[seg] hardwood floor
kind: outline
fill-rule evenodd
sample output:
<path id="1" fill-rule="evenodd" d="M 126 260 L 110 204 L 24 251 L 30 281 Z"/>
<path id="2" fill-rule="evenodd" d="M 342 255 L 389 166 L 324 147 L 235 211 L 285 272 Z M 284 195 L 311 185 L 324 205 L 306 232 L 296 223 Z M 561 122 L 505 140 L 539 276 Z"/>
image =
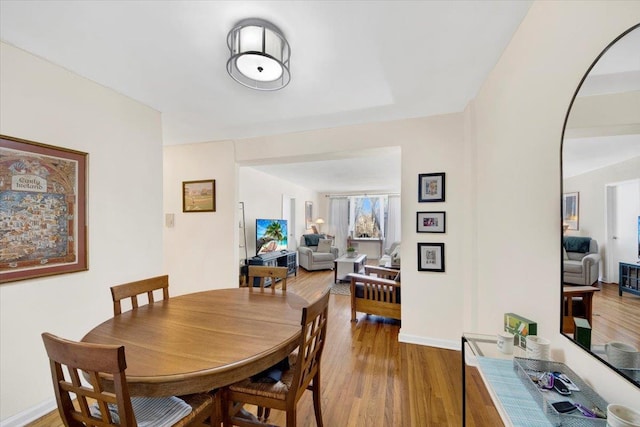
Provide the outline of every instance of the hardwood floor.
<path id="1" fill-rule="evenodd" d="M 621 296 L 618 295 L 618 285 L 614 283 L 605 283 L 601 282 L 596 285 L 601 288 L 601 292 L 594 293 L 593 306 L 592 345 L 602 345 L 611 341 L 621 341 L 632 345 L 637 348 L 640 348 L 640 333 L 637 326 L 640 325 L 640 297 L 629 293 L 625 293 Z"/>
<path id="2" fill-rule="evenodd" d="M 328 427 L 394 427 L 461 426 L 461 352 L 397 342 L 400 322 L 359 313 L 357 323 L 350 323 L 350 300 L 348 296 L 332 294 L 330 298 L 328 336 L 322 363 L 322 405 L 324 425 Z M 467 426 L 491 427 L 503 425 L 476 369 L 467 367 Z M 333 271 L 306 272 L 300 268 L 297 276 L 287 279 L 287 292 L 295 292 L 309 300 L 317 298 L 333 281 Z M 310 391 L 298 403 L 298 426 L 316 426 Z M 56 427 L 63 426 L 56 411 L 29 425 L 33 427 Z M 284 413 L 272 410 L 269 423 L 285 426 Z"/>

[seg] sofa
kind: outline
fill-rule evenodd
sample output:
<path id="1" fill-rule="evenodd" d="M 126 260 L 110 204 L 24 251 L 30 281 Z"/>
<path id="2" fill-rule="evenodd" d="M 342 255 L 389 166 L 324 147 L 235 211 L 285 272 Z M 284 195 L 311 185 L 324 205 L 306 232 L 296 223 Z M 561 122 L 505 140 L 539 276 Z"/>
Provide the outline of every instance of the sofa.
<path id="1" fill-rule="evenodd" d="M 563 283 L 577 285 L 589 286 L 598 281 L 599 277 L 599 265 L 601 258 L 598 252 L 598 245 L 596 240 L 588 237 L 565 236 L 563 239 Z"/>
<path id="2" fill-rule="evenodd" d="M 397 242 L 393 242 L 389 248 L 385 249 L 384 254 L 379 258 L 378 265 L 381 267 L 400 269 L 400 262 L 401 258 L 400 253 L 400 241 L 395 241 Z"/>
<path id="3" fill-rule="evenodd" d="M 365 274 L 351 273 L 348 276 L 350 280 L 351 308 L 351 322 L 357 322 L 356 312 L 362 312 L 369 314 L 401 320 L 401 295 L 400 272 L 397 270 L 367 265 L 365 268 Z"/>
<path id="4" fill-rule="evenodd" d="M 334 260 L 338 258 L 339 248 L 332 246 L 332 240 L 326 238 L 325 234 L 305 234 L 301 236 L 298 249 L 299 257 L 299 265 L 306 270 L 310 271 L 328 269 L 333 269 L 335 265 Z"/>

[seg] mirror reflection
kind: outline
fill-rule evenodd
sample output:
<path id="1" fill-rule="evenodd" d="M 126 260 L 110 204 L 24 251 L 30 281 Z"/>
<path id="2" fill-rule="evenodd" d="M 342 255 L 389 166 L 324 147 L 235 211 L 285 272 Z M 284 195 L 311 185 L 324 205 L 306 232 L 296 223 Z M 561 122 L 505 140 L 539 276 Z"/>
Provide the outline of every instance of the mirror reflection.
<path id="1" fill-rule="evenodd" d="M 640 129 L 640 26 L 636 26 L 611 45 L 597 61 L 587 75 L 576 96 L 567 119 L 562 147 L 562 183 L 563 257 L 562 282 L 563 290 L 562 307 L 562 332 L 640 387 Z"/>

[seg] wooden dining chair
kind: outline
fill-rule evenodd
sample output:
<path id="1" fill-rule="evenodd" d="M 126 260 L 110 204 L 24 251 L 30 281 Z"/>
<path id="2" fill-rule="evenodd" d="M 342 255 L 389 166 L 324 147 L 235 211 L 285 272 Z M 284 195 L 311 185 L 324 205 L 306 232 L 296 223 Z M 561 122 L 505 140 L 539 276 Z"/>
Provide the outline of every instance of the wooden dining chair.
<path id="1" fill-rule="evenodd" d="M 87 343 L 70 341 L 48 333 L 43 333 L 42 337 L 49 359 L 58 410 L 65 425 L 70 427 L 91 426 L 112 426 L 134 427 L 146 421 L 147 425 L 161 425 L 164 421 L 175 427 L 200 426 L 208 419 L 211 426 L 216 425 L 214 420 L 218 420 L 218 427 L 220 417 L 211 394 L 203 393 L 171 398 L 134 398 L 132 403 L 125 374 L 126 364 L 124 346 Z M 104 379 L 106 377 L 114 379 L 107 384 Z M 72 398 L 72 393 L 77 401 L 75 407 Z"/>
<path id="2" fill-rule="evenodd" d="M 270 285 L 273 290 L 275 290 L 276 279 L 280 279 L 279 283 L 280 287 L 284 292 L 286 290 L 288 271 L 288 267 L 262 266 L 250 265 L 248 268 L 248 283 L 249 287 L 253 287 L 257 277 L 261 289 L 265 288 L 266 277 L 271 279 Z"/>
<path id="3" fill-rule="evenodd" d="M 130 297 L 132 309 L 139 308 L 138 296 L 146 293 L 147 299 L 147 303 L 151 303 L 155 302 L 154 291 L 162 291 L 162 299 L 169 299 L 168 280 L 168 275 L 164 275 L 155 277 L 114 286 L 110 287 L 112 296 L 114 316 L 122 313 L 121 301 Z"/>
<path id="4" fill-rule="evenodd" d="M 281 380 L 275 383 L 253 382 L 249 378 L 224 388 L 222 396 L 223 426 L 228 427 L 234 425 L 242 427 L 265 425 L 267 416 L 258 424 L 243 417 L 239 416 L 245 404 L 255 405 L 259 407 L 277 409 L 286 412 L 286 427 L 295 427 L 297 413 L 296 409 L 297 403 L 306 389 L 312 390 L 316 423 L 318 427 L 323 427 L 321 408 L 320 377 L 321 358 L 326 339 L 329 293 L 327 290 L 318 300 L 303 309 L 297 359 L 289 369 L 283 373 Z"/>

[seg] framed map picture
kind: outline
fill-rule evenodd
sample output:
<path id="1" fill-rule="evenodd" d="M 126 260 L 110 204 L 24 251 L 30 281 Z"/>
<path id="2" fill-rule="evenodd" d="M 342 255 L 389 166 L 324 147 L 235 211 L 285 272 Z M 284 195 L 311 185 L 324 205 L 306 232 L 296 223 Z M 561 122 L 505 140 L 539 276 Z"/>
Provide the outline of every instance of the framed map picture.
<path id="1" fill-rule="evenodd" d="M 86 215 L 87 190 L 86 181 L 86 153 L 0 135 L 0 283 L 65 273 L 87 270 Z"/>

